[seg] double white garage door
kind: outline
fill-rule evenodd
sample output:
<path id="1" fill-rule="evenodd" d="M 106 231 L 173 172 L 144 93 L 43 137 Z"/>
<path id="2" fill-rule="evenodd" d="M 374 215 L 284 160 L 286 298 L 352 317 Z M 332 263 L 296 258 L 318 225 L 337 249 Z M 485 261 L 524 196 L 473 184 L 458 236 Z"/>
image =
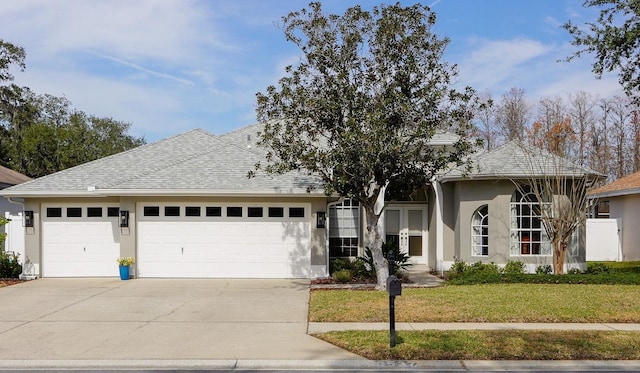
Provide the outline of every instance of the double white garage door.
<path id="1" fill-rule="evenodd" d="M 142 277 L 259 278 L 289 278 L 308 277 L 310 269 L 310 206 L 306 204 L 252 205 L 237 204 L 231 205 L 197 203 L 163 204 L 146 203 L 138 205 L 134 220 L 137 246 L 137 274 Z M 47 277 L 96 276 L 117 276 L 116 258 L 120 256 L 120 236 L 127 233 L 119 227 L 117 217 L 108 216 L 107 206 L 103 206 L 104 212 L 102 217 L 87 217 L 88 212 L 92 210 L 94 216 L 97 206 L 58 206 L 62 211 L 59 217 L 43 217 L 43 275 Z M 72 210 L 72 217 L 65 214 L 68 208 L 81 209 L 82 217 L 77 217 L 77 210 Z"/>

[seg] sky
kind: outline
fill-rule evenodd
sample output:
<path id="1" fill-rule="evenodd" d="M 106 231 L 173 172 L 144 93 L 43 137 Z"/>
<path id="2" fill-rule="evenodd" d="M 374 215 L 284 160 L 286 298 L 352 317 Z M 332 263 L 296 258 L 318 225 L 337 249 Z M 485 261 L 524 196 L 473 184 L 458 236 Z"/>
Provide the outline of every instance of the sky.
<path id="1" fill-rule="evenodd" d="M 300 50 L 285 40 L 282 30 L 278 26 L 282 16 L 308 6 L 308 1 L 280 0 L 55 0 L 1 0 L 0 5 L 0 39 L 22 46 L 27 54 L 25 72 L 14 72 L 16 84 L 29 87 L 36 93 L 67 97 L 76 109 L 95 115 L 132 123 L 130 133 L 152 142 L 196 128 L 202 128 L 214 134 L 222 134 L 256 122 L 255 94 L 276 83 L 285 73 L 285 67 L 300 60 Z M 591 71 L 592 57 L 585 56 L 568 63 L 559 61 L 576 50 L 570 44 L 571 36 L 560 26 L 568 20 L 580 25 L 597 18 L 597 9 L 583 8 L 581 0 L 429 0 L 424 2 L 437 14 L 435 33 L 451 40 L 443 60 L 458 65 L 459 73 L 456 85 L 473 87 L 479 92 L 488 92 L 497 100 L 513 86 L 524 90 L 531 105 L 543 97 L 564 97 L 582 90 L 603 99 L 622 92 L 615 74 L 608 74 L 598 81 Z M 383 1 L 326 0 L 322 2 L 325 12 L 341 14 L 349 7 L 356 5 L 369 9 Z M 405 6 L 415 1 L 399 1 Z"/>

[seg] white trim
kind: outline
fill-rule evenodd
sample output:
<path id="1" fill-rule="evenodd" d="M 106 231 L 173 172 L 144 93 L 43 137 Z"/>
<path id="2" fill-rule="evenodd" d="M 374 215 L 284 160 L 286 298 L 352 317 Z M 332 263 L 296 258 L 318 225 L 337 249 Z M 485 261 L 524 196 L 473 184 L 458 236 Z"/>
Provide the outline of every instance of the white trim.
<path id="1" fill-rule="evenodd" d="M 449 269 L 453 263 L 450 264 L 445 268 L 447 262 L 443 262 L 444 254 L 444 250 L 443 237 L 444 233 L 443 212 L 443 201 L 442 194 L 443 194 L 441 185 L 439 181 L 433 180 L 432 185 L 434 190 L 435 200 L 435 235 L 436 257 L 436 269 L 441 271 Z"/>

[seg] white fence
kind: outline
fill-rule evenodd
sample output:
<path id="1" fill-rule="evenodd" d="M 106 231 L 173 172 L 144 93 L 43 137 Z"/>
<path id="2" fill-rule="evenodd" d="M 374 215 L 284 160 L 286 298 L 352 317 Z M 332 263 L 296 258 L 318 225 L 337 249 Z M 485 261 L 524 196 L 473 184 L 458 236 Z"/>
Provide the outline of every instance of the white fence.
<path id="1" fill-rule="evenodd" d="M 9 253 L 13 253 L 14 255 L 18 255 L 18 259 L 21 264 L 24 264 L 25 256 L 25 230 L 23 224 L 23 219 L 22 212 L 16 215 L 12 215 L 7 211 L 4 216 L 11 221 L 8 224 L 4 226 L 4 232 L 8 234 L 5 243 L 5 251 Z"/>
<path id="2" fill-rule="evenodd" d="M 623 256 L 621 242 L 621 219 L 587 219 L 586 224 L 586 261 L 623 261 Z"/>

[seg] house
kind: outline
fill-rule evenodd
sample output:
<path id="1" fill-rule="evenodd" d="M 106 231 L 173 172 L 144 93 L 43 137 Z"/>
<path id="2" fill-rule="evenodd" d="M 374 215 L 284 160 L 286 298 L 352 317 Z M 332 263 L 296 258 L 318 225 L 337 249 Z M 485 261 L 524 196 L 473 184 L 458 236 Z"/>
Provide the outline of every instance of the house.
<path id="1" fill-rule="evenodd" d="M 280 175 L 257 174 L 253 179 L 246 176 L 256 163 L 264 159 L 264 150 L 255 146 L 260 125 L 256 124 L 219 136 L 195 130 L 49 175 L 2 191 L 3 196 L 24 201 L 24 210 L 33 215 L 32 224 L 26 227 L 26 259 L 33 264 L 30 275 L 44 277 L 117 276 L 117 257 L 132 256 L 137 260 L 131 272 L 137 277 L 313 278 L 328 276 L 329 257 L 353 257 L 363 254 L 363 212 L 356 201 L 327 197 L 322 190 L 318 178 L 303 172 Z M 454 169 L 412 196 L 412 200 L 388 204 L 380 223 L 386 240 L 396 241 L 415 263 L 434 269 L 448 269 L 455 259 L 492 261 L 523 260 L 530 264 L 551 263 L 550 251 L 535 214 L 523 215 L 527 207 L 511 179 L 524 176 L 520 163 L 524 155 L 514 143 L 502 148 L 474 155 L 474 162 L 479 166 L 469 175 L 462 169 Z M 433 146 L 445 146 L 455 141 L 455 135 L 439 133 L 432 140 Z M 576 249 L 573 253 L 575 263 L 584 262 L 584 252 Z"/>
<path id="2" fill-rule="evenodd" d="M 0 190 L 31 180 L 31 178 L 18 172 L 2 166 L 0 166 Z M 22 212 L 22 208 L 20 204 L 11 203 L 8 199 L 4 198 L 0 198 L 0 211 L 2 211 L 4 216 L 6 212 L 8 212 L 13 215 L 15 215 Z"/>
<path id="3" fill-rule="evenodd" d="M 594 210 L 591 215 L 595 218 L 600 218 L 619 219 L 619 230 L 621 234 L 621 259 L 627 261 L 635 261 L 640 260 L 640 231 L 638 222 L 640 221 L 640 171 L 593 190 L 589 191 L 588 196 L 593 202 Z"/>

